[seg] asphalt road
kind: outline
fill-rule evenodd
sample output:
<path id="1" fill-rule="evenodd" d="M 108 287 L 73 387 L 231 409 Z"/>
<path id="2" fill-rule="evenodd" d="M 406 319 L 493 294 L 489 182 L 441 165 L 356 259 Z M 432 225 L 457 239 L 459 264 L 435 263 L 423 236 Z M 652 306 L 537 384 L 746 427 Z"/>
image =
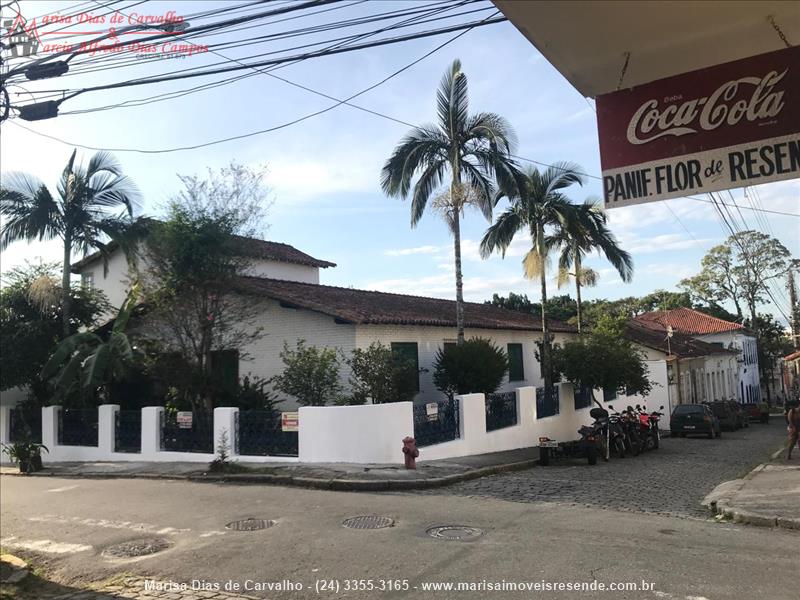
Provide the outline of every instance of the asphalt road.
<path id="1" fill-rule="evenodd" d="M 30 556 L 32 552 L 68 586 L 80 587 L 114 573 L 137 573 L 163 581 L 188 582 L 199 579 L 209 584 L 291 581 L 303 584 L 304 590 L 283 593 L 248 592 L 266 598 L 582 598 L 711 600 L 757 598 L 796 600 L 798 533 L 666 516 L 537 502 L 520 502 L 453 495 L 414 495 L 329 492 L 291 488 L 224 485 L 152 480 L 87 480 L 46 477 L 28 478 L 5 476 L 0 486 L 2 545 Z M 590 582 L 596 579 L 604 584 L 653 582 L 654 590 L 602 592 L 487 592 L 425 591 L 421 587 L 430 582 Z M 110 545 L 145 538 L 167 539 L 171 547 L 151 556 L 134 559 L 112 559 L 102 554 Z M 468 525 L 482 529 L 484 534 L 472 542 L 436 540 L 426 534 L 427 527 L 449 524 Z M 385 515 L 396 519 L 395 527 L 369 531 L 342 528 L 344 518 L 368 514 Z M 407 581 L 409 589 L 390 592 L 344 589 L 347 579 L 367 580 L 380 587 L 380 580 Z M 250 517 L 276 520 L 276 525 L 262 531 L 240 532 L 225 529 L 227 522 Z M 316 581 L 339 581 L 339 591 L 315 593 Z M 187 596 L 164 594 L 149 596 L 173 600 Z"/>

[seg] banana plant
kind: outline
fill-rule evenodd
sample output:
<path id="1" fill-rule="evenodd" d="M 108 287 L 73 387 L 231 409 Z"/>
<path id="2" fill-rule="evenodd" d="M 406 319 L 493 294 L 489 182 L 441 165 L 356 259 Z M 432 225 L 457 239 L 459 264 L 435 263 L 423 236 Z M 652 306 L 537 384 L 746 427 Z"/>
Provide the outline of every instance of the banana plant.
<path id="1" fill-rule="evenodd" d="M 52 380 L 57 394 L 63 396 L 72 391 L 92 392 L 113 382 L 123 379 L 134 358 L 134 350 L 125 331 L 130 318 L 138 302 L 140 291 L 138 282 L 132 288 L 120 309 L 107 340 L 92 331 L 80 332 L 68 337 L 59 343 L 40 374 L 42 380 Z"/>

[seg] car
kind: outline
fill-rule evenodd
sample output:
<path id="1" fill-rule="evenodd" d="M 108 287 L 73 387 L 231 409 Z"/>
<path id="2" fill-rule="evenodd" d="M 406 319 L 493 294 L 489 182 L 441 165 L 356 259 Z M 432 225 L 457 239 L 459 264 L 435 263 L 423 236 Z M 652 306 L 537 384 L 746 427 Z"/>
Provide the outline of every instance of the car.
<path id="1" fill-rule="evenodd" d="M 737 425 L 737 429 L 744 427 L 745 428 L 749 427 L 749 414 L 745 411 L 743 406 L 735 400 L 729 400 L 727 402 L 729 406 L 734 412 L 736 416 Z"/>
<path id="2" fill-rule="evenodd" d="M 721 429 L 728 431 L 735 431 L 738 427 L 738 422 L 736 414 L 726 401 L 715 401 L 707 404 L 720 423 Z"/>
<path id="3" fill-rule="evenodd" d="M 769 423 L 769 405 L 763 402 L 761 403 L 754 403 L 744 404 L 743 407 L 749 418 L 750 423 L 751 422 Z"/>
<path id="4" fill-rule="evenodd" d="M 670 422 L 670 428 L 672 437 L 702 434 L 710 438 L 721 436 L 721 428 L 719 419 L 714 414 L 709 406 L 705 404 L 681 404 L 676 406 L 671 415 Z"/>

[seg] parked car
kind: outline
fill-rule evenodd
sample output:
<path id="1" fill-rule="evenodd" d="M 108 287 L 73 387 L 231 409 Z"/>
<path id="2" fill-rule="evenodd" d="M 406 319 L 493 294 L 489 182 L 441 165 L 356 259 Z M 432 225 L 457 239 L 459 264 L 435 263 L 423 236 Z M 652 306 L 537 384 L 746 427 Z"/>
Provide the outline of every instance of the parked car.
<path id="1" fill-rule="evenodd" d="M 749 416 L 742 405 L 738 402 L 734 400 L 729 400 L 728 404 L 734 412 L 736 416 L 736 429 L 749 427 Z"/>
<path id="2" fill-rule="evenodd" d="M 715 401 L 707 404 L 713 413 L 717 418 L 719 420 L 721 429 L 728 431 L 735 431 L 737 428 L 737 418 L 736 414 L 727 401 Z"/>
<path id="3" fill-rule="evenodd" d="M 671 434 L 673 437 L 699 434 L 703 434 L 710 438 L 721 436 L 721 428 L 719 419 L 714 414 L 709 406 L 705 404 L 682 404 L 675 407 L 672 413 L 670 423 Z"/>
<path id="4" fill-rule="evenodd" d="M 769 405 L 764 402 L 760 403 L 750 403 L 743 406 L 745 411 L 749 417 L 749 421 L 753 422 L 768 423 L 769 421 Z"/>

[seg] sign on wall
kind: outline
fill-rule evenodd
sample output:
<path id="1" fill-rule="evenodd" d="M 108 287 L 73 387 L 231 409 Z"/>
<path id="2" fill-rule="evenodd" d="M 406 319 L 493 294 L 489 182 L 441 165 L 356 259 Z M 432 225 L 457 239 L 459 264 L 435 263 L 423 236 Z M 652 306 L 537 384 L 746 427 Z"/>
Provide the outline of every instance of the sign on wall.
<path id="1" fill-rule="evenodd" d="M 299 431 L 299 411 L 292 411 L 290 412 L 281 412 L 281 428 L 283 432 L 295 432 Z"/>
<path id="2" fill-rule="evenodd" d="M 796 46 L 663 79 L 629 89 L 598 96 L 596 102 L 605 207 L 611 208 L 771 182 L 800 177 L 800 46 Z"/>
<path id="3" fill-rule="evenodd" d="M 181 428 L 191 429 L 193 421 L 193 413 L 190 411 L 178 411 L 176 417 L 178 427 Z"/>
<path id="4" fill-rule="evenodd" d="M 426 414 L 429 421 L 434 421 L 438 420 L 438 402 L 426 403 Z"/>

